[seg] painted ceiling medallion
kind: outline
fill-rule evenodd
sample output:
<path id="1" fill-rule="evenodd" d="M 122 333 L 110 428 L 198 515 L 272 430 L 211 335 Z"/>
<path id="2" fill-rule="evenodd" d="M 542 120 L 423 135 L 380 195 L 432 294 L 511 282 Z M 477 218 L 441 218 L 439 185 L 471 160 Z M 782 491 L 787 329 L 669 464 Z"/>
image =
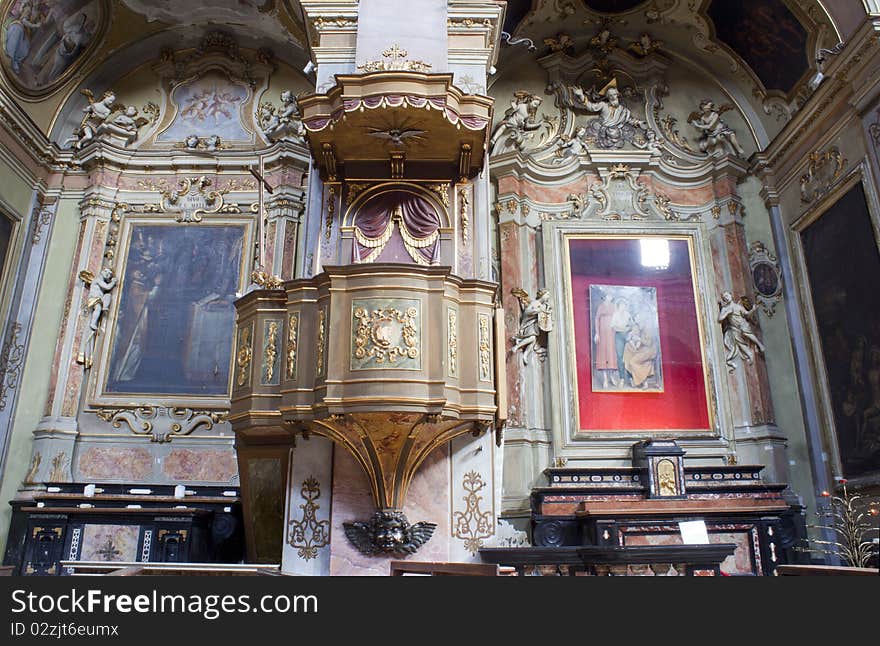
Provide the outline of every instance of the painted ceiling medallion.
<path id="1" fill-rule="evenodd" d="M 90 57 L 106 33 L 111 11 L 109 0 L 68 0 L 53 2 L 42 0 L 15 0 L 5 3 L 2 12 L 2 47 L 0 58 L 5 75 L 17 90 L 34 98 L 47 96 L 57 90 L 73 76 Z"/>

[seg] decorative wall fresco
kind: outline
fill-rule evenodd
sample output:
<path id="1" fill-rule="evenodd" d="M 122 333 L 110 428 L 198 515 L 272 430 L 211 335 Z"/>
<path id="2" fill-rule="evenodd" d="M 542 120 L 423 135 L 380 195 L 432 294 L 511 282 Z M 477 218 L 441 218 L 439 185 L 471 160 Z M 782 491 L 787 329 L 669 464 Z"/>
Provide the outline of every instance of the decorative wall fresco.
<path id="1" fill-rule="evenodd" d="M 862 186 L 858 184 L 801 233 L 804 255 L 829 390 L 843 477 L 850 478 L 880 474 L 880 304 L 876 286 L 880 280 L 880 254 Z"/>
<path id="2" fill-rule="evenodd" d="M 233 302 L 239 286 L 245 229 L 244 225 L 173 225 L 136 223 L 132 226 L 123 278 L 118 289 L 120 296 L 116 319 L 113 323 L 110 357 L 106 386 L 106 393 L 169 393 L 220 396 L 227 395 L 234 324 Z"/>
<path id="3" fill-rule="evenodd" d="M 759 78 L 767 90 L 779 90 L 787 94 L 793 89 L 809 67 L 809 57 L 807 51 L 807 32 L 795 16 L 781 0 L 751 0 L 747 2 L 731 2 L 727 0 L 713 0 L 708 8 L 708 14 L 714 24 L 716 36 L 744 60 Z"/>
<path id="4" fill-rule="evenodd" d="M 5 74 L 21 90 L 29 94 L 47 94 L 66 81 L 87 58 L 87 54 L 102 39 L 110 14 L 105 0 L 15 0 L 6 3 L 2 15 L 2 52 L 0 56 Z"/>
<path id="5" fill-rule="evenodd" d="M 172 92 L 171 101 L 176 111 L 171 125 L 158 136 L 157 142 L 180 142 L 193 135 L 200 137 L 219 136 L 223 142 L 253 142 L 253 134 L 246 129 L 242 122 L 243 109 L 248 101 L 249 91 L 245 84 L 235 82 L 218 72 L 209 72 L 200 78 L 180 84 Z"/>

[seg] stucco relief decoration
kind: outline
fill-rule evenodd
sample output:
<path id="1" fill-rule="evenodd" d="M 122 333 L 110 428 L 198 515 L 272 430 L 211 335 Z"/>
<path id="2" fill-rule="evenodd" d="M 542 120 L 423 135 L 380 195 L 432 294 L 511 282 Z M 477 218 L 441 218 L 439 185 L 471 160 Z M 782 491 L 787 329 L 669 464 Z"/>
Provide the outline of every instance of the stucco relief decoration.
<path id="1" fill-rule="evenodd" d="M 146 116 L 142 116 L 136 107 L 117 102 L 115 92 L 108 90 L 98 99 L 89 89 L 82 89 L 81 93 L 86 97 L 87 101 L 80 124 L 65 142 L 75 150 L 80 150 L 95 139 L 123 147 L 128 147 L 138 139 L 140 131 L 144 126 L 155 124 L 159 118 L 160 110 L 155 103 L 149 102 L 141 109 Z"/>
<path id="2" fill-rule="evenodd" d="M 699 105 L 699 110 L 691 113 L 688 118 L 688 122 L 699 131 L 698 146 L 701 152 L 705 152 L 712 156 L 718 156 L 726 154 L 733 154 L 740 157 L 744 156 L 745 152 L 739 143 L 735 131 L 720 118 L 724 112 L 734 109 L 732 105 L 726 104 L 717 107 L 711 99 L 703 99 Z"/>
<path id="3" fill-rule="evenodd" d="M 235 358 L 237 369 L 237 377 L 236 382 L 239 387 L 249 386 L 250 382 L 251 364 L 253 356 L 253 326 L 251 325 L 239 329 L 237 348 Z"/>
<path id="4" fill-rule="evenodd" d="M 749 246 L 749 264 L 757 300 L 765 314 L 769 317 L 774 316 L 776 304 L 780 301 L 782 293 L 782 278 L 781 269 L 776 257 L 762 242 L 756 241 Z"/>
<path id="5" fill-rule="evenodd" d="M 585 89 L 577 85 L 567 85 L 560 81 L 552 81 L 548 90 L 556 95 L 560 106 L 576 111 L 599 115 L 576 132 L 577 139 L 588 147 L 600 149 L 622 149 L 628 144 L 640 149 L 655 149 L 658 145 L 656 133 L 648 127 L 648 122 L 637 117 L 623 102 L 616 77 L 612 77 L 601 89 Z"/>
<path id="6" fill-rule="evenodd" d="M 215 424 L 225 421 L 226 413 L 221 411 L 202 410 L 180 407 L 168 407 L 145 404 L 140 406 L 121 408 L 104 408 L 94 411 L 98 418 L 119 429 L 124 423 L 134 435 L 150 436 L 151 442 L 166 443 L 177 437 L 189 435 L 198 429 L 211 430 Z"/>
<path id="7" fill-rule="evenodd" d="M 480 474 L 475 471 L 470 471 L 464 475 L 462 487 L 466 495 L 462 498 L 466 506 L 464 511 L 457 511 L 453 513 L 453 525 L 452 536 L 464 541 L 465 548 L 474 556 L 483 545 L 484 540 L 490 538 L 494 532 L 494 518 L 491 510 L 484 511 L 479 508 L 483 499 L 480 492 L 486 487 L 486 483 Z"/>
<path id="8" fill-rule="evenodd" d="M 421 365 L 420 348 L 420 304 L 418 300 L 408 299 L 370 299 L 368 300 L 353 300 L 352 305 L 352 324 L 353 334 L 351 352 L 351 370 L 377 368 L 419 369 Z"/>
<path id="9" fill-rule="evenodd" d="M 305 128 L 302 122 L 301 116 L 296 95 L 290 90 L 285 90 L 280 94 L 281 105 L 277 107 L 270 102 L 261 102 L 257 114 L 257 120 L 264 136 L 268 141 L 273 142 L 284 140 L 302 142 L 305 135 Z"/>
<path id="10" fill-rule="evenodd" d="M 815 150 L 809 154 L 807 169 L 799 180 L 802 203 L 810 203 L 828 192 L 843 173 L 848 161 L 835 145 L 824 151 Z"/>
<path id="11" fill-rule="evenodd" d="M 613 166 L 602 182 L 594 184 L 590 190 L 590 195 L 598 205 L 598 209 L 595 215 L 607 220 L 643 220 L 649 218 L 650 214 L 646 207 L 650 191 L 642 184 L 637 182 L 637 173 L 632 171 L 627 165 L 618 164 Z"/>
<path id="12" fill-rule="evenodd" d="M 263 336 L 264 340 L 263 357 L 261 375 L 261 384 L 266 385 L 273 384 L 277 384 L 279 379 L 278 362 L 278 358 L 280 351 L 280 329 L 282 325 L 282 321 L 278 320 L 269 320 L 264 322 Z"/>
<path id="13" fill-rule="evenodd" d="M 534 354 L 542 361 L 546 358 L 547 352 L 546 336 L 553 328 L 553 308 L 550 298 L 550 293 L 548 289 L 540 289 L 533 300 L 526 291 L 518 287 L 510 292 L 518 299 L 521 309 L 519 329 L 516 335 L 511 339 L 513 343 L 511 353 L 521 352 L 522 363 L 527 366 L 529 354 Z"/>
<path id="14" fill-rule="evenodd" d="M 320 484 L 316 478 L 310 477 L 303 481 L 300 494 L 305 502 L 299 506 L 303 513 L 301 518 L 289 521 L 290 528 L 287 541 L 291 546 L 297 549 L 298 556 L 306 561 L 317 558 L 319 549 L 327 546 L 330 541 L 330 520 L 317 520 L 316 513 L 320 506 L 317 502 L 321 495 Z"/>
<path id="15" fill-rule="evenodd" d="M 202 222 L 202 214 L 208 214 L 222 212 L 237 212 L 239 208 L 232 205 L 225 205 L 224 196 L 225 190 L 212 190 L 213 181 L 209 177 L 201 176 L 181 179 L 176 190 L 169 189 L 162 193 L 160 207 L 164 212 L 175 213 L 177 222 Z"/>
<path id="16" fill-rule="evenodd" d="M 46 96 L 56 90 L 78 71 L 104 37 L 110 19 L 110 3 L 106 0 L 16 0 L 5 3 L 2 18 L 2 52 L 0 58 L 5 75 L 17 90 L 30 96 Z"/>
<path id="17" fill-rule="evenodd" d="M 17 388 L 20 380 L 24 359 L 24 346 L 20 341 L 19 336 L 23 330 L 20 323 L 14 321 L 0 351 L 0 412 L 6 409 L 9 391 Z"/>
<path id="18" fill-rule="evenodd" d="M 491 136 L 489 144 L 491 154 L 496 155 L 513 150 L 522 151 L 527 148 L 534 148 L 543 145 L 555 130 L 556 123 L 555 119 L 542 114 L 538 116 L 538 110 L 544 99 L 525 90 L 518 90 L 514 95 L 502 118 L 495 127 Z"/>
<path id="19" fill-rule="evenodd" d="M 450 377 L 457 377 L 458 373 L 458 315 L 456 310 L 452 308 L 447 308 L 447 334 L 448 354 L 447 358 L 448 366 L 448 373 Z"/>
<path id="20" fill-rule="evenodd" d="M 487 382 L 491 381 L 491 352 L 490 319 L 488 314 L 479 314 L 478 320 L 479 330 L 478 346 L 479 368 L 479 380 Z"/>
<path id="21" fill-rule="evenodd" d="M 299 323 L 300 316 L 299 311 L 289 314 L 286 350 L 286 379 L 295 381 L 297 372 L 296 370 L 298 345 Z"/>
<path id="22" fill-rule="evenodd" d="M 105 267 L 100 270 L 98 277 L 88 270 L 81 271 L 79 277 L 88 289 L 88 294 L 85 306 L 83 310 L 83 316 L 88 318 L 89 331 L 82 343 L 76 361 L 81 364 L 87 369 L 92 366 L 96 338 L 102 330 L 101 323 L 105 313 L 110 307 L 112 294 L 119 281 L 112 268 Z"/>
<path id="23" fill-rule="evenodd" d="M 366 62 L 357 66 L 358 71 L 362 73 L 367 73 L 381 71 L 397 71 L 430 72 L 431 64 L 422 61 L 414 60 L 407 60 L 408 52 L 395 43 L 388 48 L 382 51 L 382 59 Z"/>
<path id="24" fill-rule="evenodd" d="M 756 352 L 762 354 L 766 350 L 750 320 L 755 315 L 757 306 L 749 302 L 747 298 L 734 299 L 733 294 L 726 290 L 718 301 L 719 307 L 718 320 L 722 327 L 723 335 L 723 341 L 726 354 L 725 358 L 728 368 L 731 372 L 736 368 L 735 359 L 740 358 L 748 364 L 753 364 Z"/>

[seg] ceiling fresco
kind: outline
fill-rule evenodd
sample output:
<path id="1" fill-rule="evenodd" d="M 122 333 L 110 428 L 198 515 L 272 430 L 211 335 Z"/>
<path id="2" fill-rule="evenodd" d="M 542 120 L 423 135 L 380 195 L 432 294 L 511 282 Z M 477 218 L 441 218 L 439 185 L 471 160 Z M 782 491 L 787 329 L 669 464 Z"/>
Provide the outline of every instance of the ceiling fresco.
<path id="1" fill-rule="evenodd" d="M 57 89 L 75 73 L 103 38 L 109 21 L 110 8 L 107 0 L 59 0 L 52 2 L 41 0 L 13 0 L 2 7 L 2 22 L 0 60 L 6 76 L 17 90 L 29 96 L 39 97 L 47 95 Z"/>
<path id="2" fill-rule="evenodd" d="M 707 12 L 713 23 L 716 37 L 735 52 L 756 74 L 767 90 L 779 90 L 786 94 L 790 93 L 809 68 L 808 45 L 808 34 L 791 10 L 780 0 L 751 0 L 747 3 L 727 0 L 712 0 Z"/>

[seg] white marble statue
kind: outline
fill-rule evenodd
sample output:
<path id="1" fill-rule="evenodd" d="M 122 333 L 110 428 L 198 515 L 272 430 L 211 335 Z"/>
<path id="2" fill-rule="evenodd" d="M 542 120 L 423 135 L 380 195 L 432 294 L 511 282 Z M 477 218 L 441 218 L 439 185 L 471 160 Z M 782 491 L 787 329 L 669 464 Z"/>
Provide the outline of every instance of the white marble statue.
<path id="1" fill-rule="evenodd" d="M 571 137 L 564 139 L 558 144 L 557 151 L 557 157 L 554 163 L 562 163 L 566 162 L 572 157 L 578 157 L 586 152 L 585 138 L 587 133 L 587 128 L 583 126 L 579 126 Z"/>
<path id="2" fill-rule="evenodd" d="M 512 339 L 513 345 L 511 353 L 521 352 L 523 365 L 527 365 L 529 354 L 534 353 L 538 358 L 543 360 L 546 356 L 547 350 L 546 345 L 541 342 L 541 336 L 553 329 L 553 310 L 548 289 L 542 289 L 538 291 L 535 298 L 531 300 L 526 291 L 518 288 L 511 291 L 519 300 L 521 307 L 521 313 L 519 331 Z"/>
<path id="3" fill-rule="evenodd" d="M 756 312 L 756 306 L 746 307 L 742 302 L 734 300 L 732 292 L 724 291 L 719 302 L 719 310 L 718 321 L 721 323 L 726 354 L 726 362 L 730 371 L 735 369 L 734 360 L 738 355 L 748 363 L 753 363 L 755 351 L 764 354 L 765 348 L 759 339 L 749 320 Z"/>
<path id="4" fill-rule="evenodd" d="M 722 155 L 728 153 L 744 157 L 745 152 L 738 142 L 735 131 L 731 128 L 721 119 L 721 115 L 727 111 L 733 109 L 733 105 L 725 104 L 717 108 L 712 100 L 706 99 L 699 103 L 699 111 L 692 112 L 688 118 L 689 122 L 700 131 L 699 147 L 702 152 L 706 152 L 711 155 Z"/>
<path id="5" fill-rule="evenodd" d="M 537 110 L 543 101 L 541 97 L 524 90 L 518 90 L 514 95 L 509 107 L 502 118 L 495 127 L 490 140 L 490 150 L 493 155 L 515 148 L 521 150 L 529 137 L 542 126 L 542 122 L 537 115 Z"/>
<path id="6" fill-rule="evenodd" d="M 116 94 L 111 90 L 106 91 L 100 99 L 96 99 L 90 90 L 84 89 L 80 91 L 87 97 L 88 105 L 83 109 L 84 115 L 80 125 L 65 143 L 71 143 L 74 149 L 79 150 L 95 138 L 104 138 L 126 147 L 133 143 L 137 139 L 139 130 L 143 126 L 150 123 L 150 119 L 138 116 L 138 109 L 133 106 L 127 106 L 116 102 Z M 146 109 L 155 108 L 151 103 Z"/>
<path id="7" fill-rule="evenodd" d="M 302 139 L 305 133 L 305 129 L 302 122 L 297 99 L 293 92 L 285 89 L 280 95 L 282 105 L 278 108 L 269 103 L 262 103 L 258 117 L 264 135 L 269 141 L 273 142 L 283 139 Z"/>

